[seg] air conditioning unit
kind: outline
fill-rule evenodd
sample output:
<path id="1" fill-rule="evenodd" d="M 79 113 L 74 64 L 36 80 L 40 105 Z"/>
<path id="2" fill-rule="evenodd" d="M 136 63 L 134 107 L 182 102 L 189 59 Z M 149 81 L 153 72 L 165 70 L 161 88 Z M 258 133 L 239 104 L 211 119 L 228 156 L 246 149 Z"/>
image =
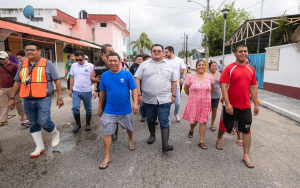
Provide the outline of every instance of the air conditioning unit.
<path id="1" fill-rule="evenodd" d="M 97 44 L 99 44 L 98 41 L 92 41 L 92 43 Z"/>

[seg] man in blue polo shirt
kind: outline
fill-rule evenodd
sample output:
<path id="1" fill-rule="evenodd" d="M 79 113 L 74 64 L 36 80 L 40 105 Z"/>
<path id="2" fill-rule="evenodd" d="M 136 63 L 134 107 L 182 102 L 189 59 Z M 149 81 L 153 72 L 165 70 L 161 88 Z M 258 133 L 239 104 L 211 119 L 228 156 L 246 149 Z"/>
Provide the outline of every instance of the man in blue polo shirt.
<path id="1" fill-rule="evenodd" d="M 104 137 L 105 157 L 104 162 L 100 164 L 99 169 L 106 169 L 110 160 L 110 156 L 109 156 L 111 140 L 111 135 L 115 132 L 118 123 L 123 129 L 127 129 L 127 133 L 129 138 L 129 150 L 133 150 L 135 149 L 132 138 L 133 124 L 133 119 L 132 110 L 135 115 L 138 110 L 138 105 L 137 86 L 133 77 L 130 72 L 119 67 L 121 63 L 120 57 L 117 53 L 113 52 L 107 55 L 109 70 L 102 74 L 99 88 L 100 90 L 98 114 L 101 118 L 103 124 L 104 130 Z M 130 90 L 132 90 L 133 97 L 134 101 L 133 110 L 131 109 L 130 96 Z M 107 102 L 103 113 L 102 105 L 105 98 Z"/>
<path id="2" fill-rule="evenodd" d="M 80 114 L 80 102 L 82 99 L 86 113 L 86 131 L 90 131 L 91 129 L 90 124 L 92 113 L 92 92 L 90 76 L 91 76 L 93 68 L 93 64 L 87 62 L 84 58 L 84 53 L 81 51 L 76 51 L 74 55 L 75 55 L 75 59 L 77 63 L 72 64 L 70 72 L 71 77 L 70 80 L 70 84 L 69 97 L 73 98 L 72 103 L 72 109 L 75 121 L 76 121 L 76 125 L 73 131 L 76 134 L 81 127 Z"/>

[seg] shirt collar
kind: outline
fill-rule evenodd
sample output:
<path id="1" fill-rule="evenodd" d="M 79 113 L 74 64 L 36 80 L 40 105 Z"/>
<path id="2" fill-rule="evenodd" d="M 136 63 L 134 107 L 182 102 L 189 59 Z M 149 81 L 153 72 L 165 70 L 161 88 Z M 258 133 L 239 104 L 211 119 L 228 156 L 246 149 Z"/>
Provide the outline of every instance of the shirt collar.
<path id="1" fill-rule="evenodd" d="M 159 62 L 158 64 L 162 63 L 166 63 L 166 62 L 163 58 L 163 60 Z M 155 62 L 155 61 L 151 59 L 150 63 L 156 63 L 158 62 Z"/>

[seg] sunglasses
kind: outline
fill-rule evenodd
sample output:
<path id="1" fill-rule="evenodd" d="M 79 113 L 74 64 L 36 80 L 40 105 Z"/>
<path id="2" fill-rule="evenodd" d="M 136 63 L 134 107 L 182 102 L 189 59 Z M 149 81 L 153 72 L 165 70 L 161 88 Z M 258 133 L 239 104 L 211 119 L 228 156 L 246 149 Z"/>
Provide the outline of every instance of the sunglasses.
<path id="1" fill-rule="evenodd" d="M 78 62 L 82 62 L 84 60 L 82 59 L 74 59 Z"/>
<path id="2" fill-rule="evenodd" d="M 5 60 L 6 58 L 5 59 L 1 58 L 0 59 L 1 60 Z"/>
<path id="3" fill-rule="evenodd" d="M 85 58 L 85 60 L 88 60 L 88 58 Z"/>
<path id="4" fill-rule="evenodd" d="M 30 52 L 28 51 L 32 52 L 36 51 L 36 49 L 25 49 L 25 52 Z"/>
<path id="5" fill-rule="evenodd" d="M 159 50 L 152 50 L 153 53 L 161 53 L 163 51 Z"/>

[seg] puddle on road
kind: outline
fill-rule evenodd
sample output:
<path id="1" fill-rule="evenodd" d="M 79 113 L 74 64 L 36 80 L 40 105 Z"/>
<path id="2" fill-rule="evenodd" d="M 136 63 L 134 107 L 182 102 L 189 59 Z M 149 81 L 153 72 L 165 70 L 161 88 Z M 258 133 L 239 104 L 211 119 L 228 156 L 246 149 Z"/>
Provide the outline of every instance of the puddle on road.
<path id="1" fill-rule="evenodd" d="M 52 158 L 56 154 L 68 152 L 74 149 L 77 145 L 83 141 L 94 140 L 98 140 L 102 139 L 102 136 L 97 134 L 97 129 L 93 128 L 92 130 L 88 132 L 84 130 L 85 128 L 85 123 L 84 125 L 83 123 L 81 128 L 77 133 L 73 133 L 72 131 L 75 126 L 75 123 L 68 123 L 60 126 L 61 132 L 60 143 L 56 148 L 52 148 L 50 145 L 46 152 L 47 158 L 48 159 Z"/>

